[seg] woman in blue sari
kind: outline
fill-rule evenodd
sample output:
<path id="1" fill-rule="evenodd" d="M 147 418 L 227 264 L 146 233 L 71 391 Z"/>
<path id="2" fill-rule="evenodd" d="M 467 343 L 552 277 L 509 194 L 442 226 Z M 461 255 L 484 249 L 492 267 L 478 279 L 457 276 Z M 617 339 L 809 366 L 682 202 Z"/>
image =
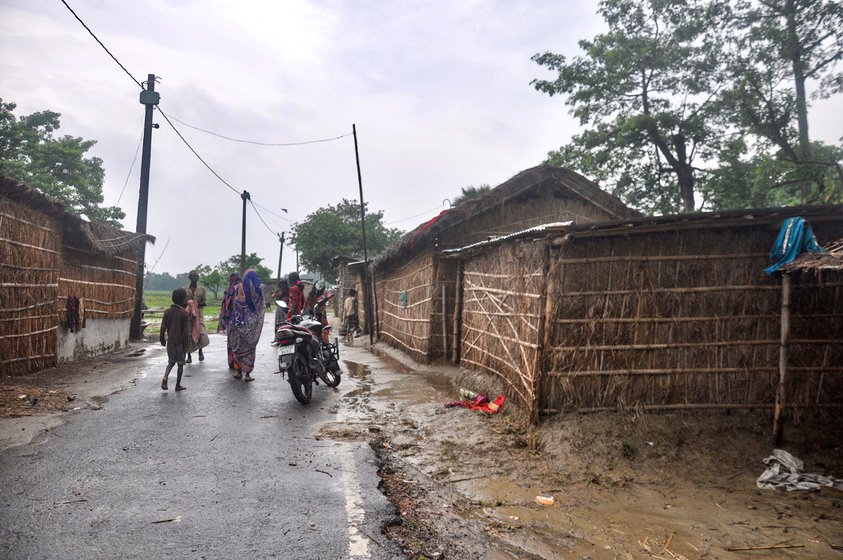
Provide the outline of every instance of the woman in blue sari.
<path id="1" fill-rule="evenodd" d="M 252 268 L 243 273 L 243 280 L 237 284 L 230 321 L 228 327 L 228 344 L 234 356 L 234 367 L 237 371 L 233 378 L 239 379 L 243 378 L 247 382 L 255 379 L 251 376 L 255 363 L 256 347 L 260 338 L 265 316 L 265 302 L 258 275 Z"/>

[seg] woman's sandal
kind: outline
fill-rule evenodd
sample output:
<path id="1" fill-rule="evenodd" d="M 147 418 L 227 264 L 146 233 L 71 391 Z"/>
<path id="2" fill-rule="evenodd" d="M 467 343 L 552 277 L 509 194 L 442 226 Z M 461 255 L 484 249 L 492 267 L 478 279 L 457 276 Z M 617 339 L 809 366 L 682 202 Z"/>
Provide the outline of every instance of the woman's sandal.
<path id="1" fill-rule="evenodd" d="M 246 383 L 247 382 L 254 381 L 254 378 L 252 377 L 248 374 L 246 374 L 244 379 Z"/>
<path id="2" fill-rule="evenodd" d="M 240 371 L 233 375 L 234 379 L 241 379 L 242 377 L 242 375 Z"/>

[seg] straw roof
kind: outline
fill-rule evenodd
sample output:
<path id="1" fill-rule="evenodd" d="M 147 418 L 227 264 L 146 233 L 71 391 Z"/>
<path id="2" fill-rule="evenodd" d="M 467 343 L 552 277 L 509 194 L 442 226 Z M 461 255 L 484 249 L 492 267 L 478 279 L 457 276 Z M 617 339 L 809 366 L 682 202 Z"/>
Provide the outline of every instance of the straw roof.
<path id="1" fill-rule="evenodd" d="M 422 250 L 432 244 L 436 239 L 455 227 L 513 201 L 551 195 L 562 197 L 577 197 L 601 209 L 609 215 L 618 218 L 630 218 L 641 214 L 628 207 L 618 198 L 604 191 L 596 184 L 579 174 L 569 169 L 543 164 L 523 171 L 486 193 L 470 199 L 455 207 L 444 211 L 440 215 L 409 232 L 377 257 L 374 261 L 375 266 L 381 266 L 395 258 L 407 254 L 411 249 L 415 252 Z"/>
<path id="2" fill-rule="evenodd" d="M 628 219 L 583 223 L 566 222 L 540 225 L 489 240 L 443 251 L 447 255 L 456 255 L 497 245 L 516 238 L 536 239 L 544 237 L 565 236 L 565 239 L 599 236 L 626 235 L 682 229 L 735 228 L 754 226 L 767 226 L 771 228 L 771 243 L 783 220 L 793 216 L 800 216 L 813 223 L 840 222 L 843 215 L 843 205 L 816 205 L 808 206 L 731 210 L 712 212 L 700 212 L 674 215 L 637 217 Z M 843 269 L 840 259 L 843 259 L 842 239 L 826 245 L 826 253 L 813 253 L 804 255 L 787 266 L 796 269 L 804 262 L 804 269 L 814 266 L 818 270 L 819 263 L 823 263 L 825 271 Z M 790 268 L 782 267 L 781 271 L 790 272 Z"/>
<path id="3" fill-rule="evenodd" d="M 139 250 L 146 241 L 154 243 L 155 238 L 151 235 L 123 231 L 109 224 L 95 220 L 87 221 L 72 213 L 62 204 L 34 188 L 7 177 L 0 177 L 0 195 L 12 201 L 41 212 L 58 220 L 63 229 L 65 242 L 104 256 L 115 256 L 130 250 Z"/>
<path id="4" fill-rule="evenodd" d="M 804 253 L 793 261 L 783 266 L 778 270 L 784 273 L 832 271 L 838 272 L 843 271 L 843 238 L 825 244 L 824 253 Z"/>

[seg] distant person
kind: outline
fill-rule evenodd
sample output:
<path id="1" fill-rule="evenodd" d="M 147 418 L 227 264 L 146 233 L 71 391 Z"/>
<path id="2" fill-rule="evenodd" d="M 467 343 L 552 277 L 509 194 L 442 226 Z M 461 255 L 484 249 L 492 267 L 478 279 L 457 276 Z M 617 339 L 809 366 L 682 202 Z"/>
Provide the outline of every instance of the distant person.
<path id="1" fill-rule="evenodd" d="M 301 281 L 298 272 L 293 271 L 288 274 L 289 296 L 287 319 L 290 320 L 293 316 L 302 314 L 304 307 L 304 293 L 303 291 L 304 285 Z"/>
<path id="2" fill-rule="evenodd" d="M 305 313 L 309 313 L 313 315 L 315 319 L 319 320 L 324 326 L 328 324 L 327 317 L 327 302 L 321 305 L 317 311 L 317 303 L 319 303 L 326 297 L 324 284 L 320 281 L 316 281 L 309 294 L 305 307 Z"/>
<path id="3" fill-rule="evenodd" d="M 287 279 L 281 279 L 279 282 L 279 286 L 273 295 L 273 301 L 282 301 L 289 306 L 290 291 Z M 276 305 L 274 325 L 275 324 L 276 329 L 281 324 L 285 322 L 287 318 L 285 309 Z"/>
<path id="4" fill-rule="evenodd" d="M 349 295 L 345 300 L 343 306 L 343 319 L 346 336 L 346 343 L 353 346 L 353 339 L 359 330 L 358 304 L 357 297 L 357 290 L 353 288 L 348 291 Z"/>
<path id="5" fill-rule="evenodd" d="M 196 325 L 194 325 L 192 330 L 198 330 L 198 341 L 195 337 L 191 337 L 187 351 L 187 356 L 186 363 L 192 363 L 191 353 L 198 349 L 198 358 L 200 362 L 205 360 L 202 349 L 210 344 L 204 317 L 204 309 L 207 304 L 207 289 L 202 285 L 198 283 L 200 276 L 196 270 L 190 270 L 188 277 L 190 281 L 189 285 L 184 288 L 187 294 L 188 301 L 196 301 L 196 306 L 195 317 Z"/>
<path id="6" fill-rule="evenodd" d="M 238 284 L 232 312 L 228 330 L 228 343 L 233 352 L 234 358 L 235 379 L 243 379 L 247 382 L 255 380 L 251 375 L 255 365 L 256 347 L 260 338 L 266 311 L 266 307 L 259 277 L 254 269 L 249 269 L 243 275 L 242 281 Z"/>
<path id="7" fill-rule="evenodd" d="M 184 309 L 187 303 L 187 294 L 183 288 L 178 288 L 172 292 L 172 304 L 163 314 L 160 332 L 160 343 L 167 348 L 168 361 L 161 384 L 161 390 L 168 390 L 168 377 L 174 365 L 178 365 L 176 391 L 181 391 L 186 389 L 181 383 L 185 361 L 185 350 L 190 336 L 189 329 L 189 315 Z"/>
<path id="8" fill-rule="evenodd" d="M 237 286 L 240 281 L 240 276 L 236 273 L 232 273 L 229 278 L 229 286 L 224 292 L 220 309 L 218 327 L 218 331 L 227 334 L 229 327 L 234 304 L 234 299 L 237 293 Z M 227 344 L 228 365 L 231 370 L 234 366 L 234 356 L 229 344 Z"/>

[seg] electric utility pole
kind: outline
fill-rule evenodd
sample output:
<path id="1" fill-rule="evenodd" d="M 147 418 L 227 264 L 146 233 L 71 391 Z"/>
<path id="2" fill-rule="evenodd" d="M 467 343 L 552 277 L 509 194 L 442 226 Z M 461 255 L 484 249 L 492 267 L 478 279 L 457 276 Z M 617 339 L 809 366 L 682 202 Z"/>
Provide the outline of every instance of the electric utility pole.
<path id="1" fill-rule="evenodd" d="M 247 200 L 250 200 L 250 195 L 248 191 L 243 191 L 241 197 L 243 201 L 242 218 L 241 255 L 240 262 L 241 276 L 245 272 L 246 266 L 246 220 Z"/>
<path id="2" fill-rule="evenodd" d="M 282 232 L 279 236 L 280 245 L 279 258 L 278 264 L 277 279 L 279 283 L 280 288 L 281 272 L 283 254 L 283 250 L 285 239 L 285 232 Z"/>
<path id="3" fill-rule="evenodd" d="M 139 100 L 145 107 L 142 156 L 136 232 L 146 234 L 150 167 L 153 120 L 153 107 L 159 103 L 160 94 L 155 91 L 155 74 L 148 74 L 145 90 L 141 91 Z M 141 326 L 145 268 L 145 255 L 146 243 L 145 239 L 139 244 L 138 265 L 134 311 L 130 325 L 130 340 L 141 341 L 143 337 Z"/>
<path id="4" fill-rule="evenodd" d="M 357 137 L 356 128 L 356 124 L 353 124 L 353 132 L 357 172 L 359 189 L 362 237 L 364 253 L 364 288 L 366 291 L 365 305 L 366 321 L 370 337 L 370 345 L 374 344 L 374 334 L 376 319 L 373 315 L 373 308 L 374 286 L 372 285 L 369 267 L 366 232 L 365 225 L 365 205 L 363 195 L 362 181 Z"/>

